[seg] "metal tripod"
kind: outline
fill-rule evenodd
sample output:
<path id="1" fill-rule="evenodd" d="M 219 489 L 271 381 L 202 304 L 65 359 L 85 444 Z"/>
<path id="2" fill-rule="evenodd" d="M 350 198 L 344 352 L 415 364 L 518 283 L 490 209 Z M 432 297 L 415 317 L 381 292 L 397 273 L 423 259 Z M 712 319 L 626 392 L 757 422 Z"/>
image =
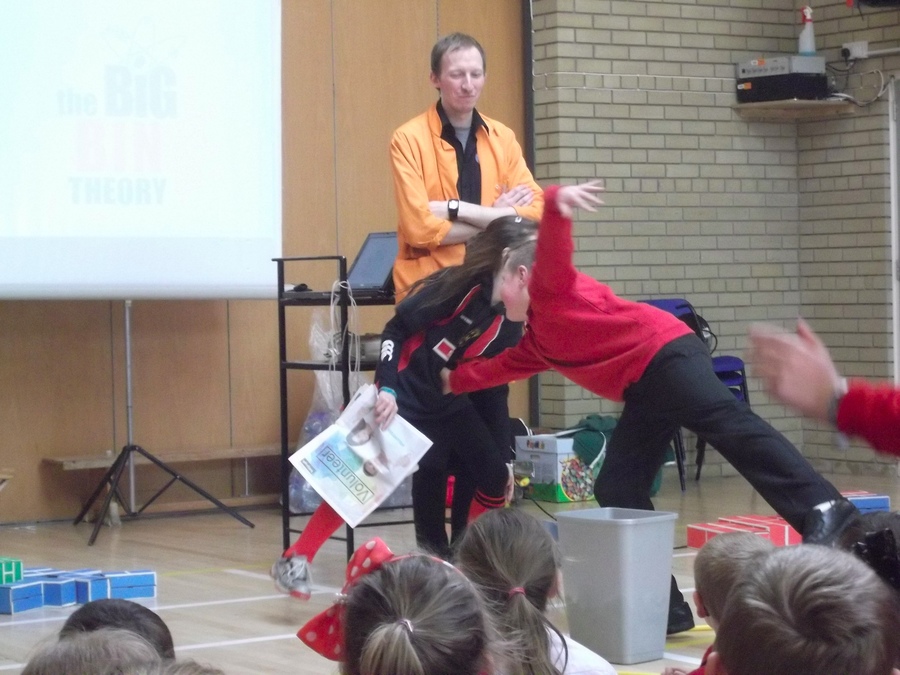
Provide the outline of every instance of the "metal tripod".
<path id="1" fill-rule="evenodd" d="M 133 442 L 132 360 L 131 355 L 131 300 L 125 300 L 125 307 L 126 404 L 127 422 L 127 442 L 120 452 L 75 519 L 73 524 L 78 525 L 85 517 L 105 488 L 109 488 L 97 516 L 92 533 L 87 544 L 92 546 L 108 513 L 113 497 L 124 507 L 126 517 L 136 518 L 175 482 L 180 481 L 220 509 L 251 528 L 255 525 L 218 499 L 147 451 Z M 138 509 L 135 504 L 135 476 L 134 457 L 135 453 L 145 458 L 170 475 L 170 480 Z M 129 468 L 129 499 L 126 503 L 120 492 L 119 483 L 126 466 Z"/>

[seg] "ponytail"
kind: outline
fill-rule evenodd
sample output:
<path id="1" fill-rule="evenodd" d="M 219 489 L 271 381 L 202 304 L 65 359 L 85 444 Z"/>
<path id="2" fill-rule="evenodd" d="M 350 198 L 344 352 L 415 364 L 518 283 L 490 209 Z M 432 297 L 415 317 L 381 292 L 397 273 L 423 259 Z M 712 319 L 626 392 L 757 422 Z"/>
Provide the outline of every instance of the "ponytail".
<path id="1" fill-rule="evenodd" d="M 560 675 L 561 669 L 554 660 L 550 647 L 550 630 L 563 637 L 545 616 L 549 596 L 555 587 L 559 564 L 559 554 L 555 543 L 543 526 L 534 517 L 515 509 L 498 509 L 484 514 L 468 526 L 456 551 L 456 564 L 482 591 L 501 636 L 507 640 L 513 657 L 507 669 L 509 675 Z"/>
<path id="2" fill-rule="evenodd" d="M 409 620 L 403 620 L 391 623 L 383 623 L 374 628 L 364 643 L 360 657 L 359 669 L 363 673 L 403 673 L 407 675 L 427 675 L 426 671 L 412 642 L 414 637 L 411 631 L 400 622 Z"/>
<path id="3" fill-rule="evenodd" d="M 412 555 L 387 562 L 378 569 L 359 578 L 348 595 L 343 620 L 345 653 L 341 671 L 346 675 L 478 675 L 493 645 L 492 626 L 483 602 L 475 586 L 458 570 L 444 562 L 424 555 Z"/>
<path id="4" fill-rule="evenodd" d="M 534 259 L 538 224 L 534 221 L 517 216 L 504 216 L 493 221 L 480 233 L 471 239 L 467 245 L 465 258 L 462 264 L 442 269 L 414 283 L 409 290 L 409 295 L 426 288 L 430 289 L 429 297 L 423 303 L 424 307 L 438 305 L 483 280 L 491 280 L 504 266 L 521 264 L 530 268 Z"/>

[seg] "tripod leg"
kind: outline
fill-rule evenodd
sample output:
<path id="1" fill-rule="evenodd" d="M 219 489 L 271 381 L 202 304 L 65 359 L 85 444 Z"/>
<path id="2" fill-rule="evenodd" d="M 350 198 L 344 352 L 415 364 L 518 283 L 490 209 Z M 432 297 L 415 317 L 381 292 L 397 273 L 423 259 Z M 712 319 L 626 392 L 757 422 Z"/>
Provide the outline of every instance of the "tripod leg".
<path id="1" fill-rule="evenodd" d="M 101 493 L 104 487 L 111 484 L 117 485 L 117 481 L 114 483 L 111 482 L 112 477 L 118 470 L 119 465 L 123 463 L 127 457 L 127 445 L 122 450 L 111 466 L 107 471 L 75 519 L 72 525 L 78 525 L 85 517 Z"/>
<path id="2" fill-rule="evenodd" d="M 94 544 L 108 512 L 110 504 L 115 495 L 118 491 L 118 483 L 126 465 L 129 454 L 134 450 L 134 446 L 126 446 L 123 450 L 114 466 L 115 470 L 110 483 L 110 488 L 104 500 L 102 507 L 97 515 L 93 530 L 88 542 L 89 546 Z"/>
<path id="3" fill-rule="evenodd" d="M 147 451 L 139 446 L 132 446 L 134 451 L 137 451 L 161 469 L 165 471 L 176 480 L 180 481 L 222 510 L 249 527 L 255 527 L 253 523 L 245 518 L 235 510 L 225 504 L 199 486 L 177 472 Z"/>

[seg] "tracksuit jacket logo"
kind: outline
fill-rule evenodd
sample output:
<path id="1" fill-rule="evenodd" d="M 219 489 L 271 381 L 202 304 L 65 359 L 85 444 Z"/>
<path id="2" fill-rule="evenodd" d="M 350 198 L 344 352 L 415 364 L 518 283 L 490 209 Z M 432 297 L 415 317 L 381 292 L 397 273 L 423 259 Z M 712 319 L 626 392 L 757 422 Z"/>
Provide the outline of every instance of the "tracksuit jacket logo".
<path id="1" fill-rule="evenodd" d="M 392 360 L 393 356 L 394 348 L 394 342 L 391 340 L 385 340 L 381 346 L 381 352 L 380 357 L 382 361 L 388 361 Z"/>

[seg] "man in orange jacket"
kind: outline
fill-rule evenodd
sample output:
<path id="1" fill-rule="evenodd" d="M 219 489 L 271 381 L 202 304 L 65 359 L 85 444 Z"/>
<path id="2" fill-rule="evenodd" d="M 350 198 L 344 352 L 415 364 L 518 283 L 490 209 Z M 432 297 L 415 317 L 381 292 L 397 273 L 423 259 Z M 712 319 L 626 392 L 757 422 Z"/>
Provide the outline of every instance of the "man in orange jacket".
<path id="1" fill-rule="evenodd" d="M 453 33 L 439 40 L 432 49 L 430 82 L 441 95 L 436 104 L 398 128 L 391 139 L 390 153 L 398 215 L 398 255 L 393 272 L 397 301 L 401 300 L 413 283 L 439 269 L 461 263 L 465 253 L 465 243 L 499 216 L 517 215 L 537 221 L 543 213 L 543 194 L 525 163 L 522 151 L 513 131 L 499 122 L 480 114 L 475 108 L 484 85 L 486 68 L 484 50 L 473 37 L 460 33 Z"/>

